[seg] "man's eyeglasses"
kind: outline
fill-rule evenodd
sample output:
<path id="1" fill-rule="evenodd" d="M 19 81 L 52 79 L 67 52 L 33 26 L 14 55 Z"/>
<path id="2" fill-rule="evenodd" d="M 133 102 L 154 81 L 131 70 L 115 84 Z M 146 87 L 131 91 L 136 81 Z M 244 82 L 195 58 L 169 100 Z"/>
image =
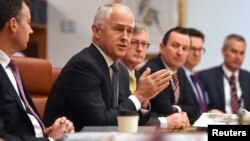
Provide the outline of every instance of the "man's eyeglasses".
<path id="1" fill-rule="evenodd" d="M 139 46 L 140 44 L 142 48 L 145 49 L 149 48 L 150 44 L 151 43 L 145 42 L 133 41 L 133 39 L 130 43 L 130 46 L 134 48 L 140 47 Z"/>
<path id="2" fill-rule="evenodd" d="M 197 48 L 191 47 L 189 50 L 189 51 L 196 52 L 203 54 L 205 53 L 206 49 L 204 48 Z"/>

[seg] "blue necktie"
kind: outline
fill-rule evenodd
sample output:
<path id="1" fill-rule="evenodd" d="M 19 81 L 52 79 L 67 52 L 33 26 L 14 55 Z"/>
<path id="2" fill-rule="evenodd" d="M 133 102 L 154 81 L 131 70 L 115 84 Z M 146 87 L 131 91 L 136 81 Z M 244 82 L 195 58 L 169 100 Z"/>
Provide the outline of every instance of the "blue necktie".
<path id="1" fill-rule="evenodd" d="M 113 107 L 117 107 L 118 106 L 119 90 L 119 70 L 118 63 L 117 61 L 115 62 L 111 65 L 112 71 L 113 69 L 112 82 L 113 90 L 112 103 Z"/>
<path id="2" fill-rule="evenodd" d="M 192 81 L 195 88 L 195 89 L 197 96 L 197 100 L 199 104 L 201 111 L 201 112 L 205 112 L 206 111 L 204 99 L 203 101 L 202 96 L 198 88 L 198 84 L 197 77 L 196 75 L 192 75 L 190 76 Z"/>

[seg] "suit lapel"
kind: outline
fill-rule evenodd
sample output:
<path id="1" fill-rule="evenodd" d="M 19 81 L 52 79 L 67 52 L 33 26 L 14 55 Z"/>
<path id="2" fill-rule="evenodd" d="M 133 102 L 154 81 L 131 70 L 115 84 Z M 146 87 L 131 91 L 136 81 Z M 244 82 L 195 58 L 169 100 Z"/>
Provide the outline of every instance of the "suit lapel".
<path id="1" fill-rule="evenodd" d="M 170 94 L 171 101 L 173 104 L 175 100 L 174 91 L 172 85 L 172 80 L 170 83 L 171 86 L 169 86 L 163 91 L 168 91 L 164 94 Z M 156 68 L 157 70 L 160 69 L 158 70 L 162 69 L 166 69 L 161 59 L 160 55 L 159 55 L 153 60 L 157 63 L 155 64 L 159 64 L 159 68 Z"/>
<path id="2" fill-rule="evenodd" d="M 20 98 L 17 93 L 11 82 L 4 69 L 1 64 L 0 67 L 1 65 L 0 70 L 0 79 L 4 81 L 3 86 L 3 87 L 7 89 L 7 93 L 13 97 L 21 109 L 25 111 L 25 110 L 21 102 Z"/>
<path id="3" fill-rule="evenodd" d="M 91 44 L 89 48 L 89 51 L 92 55 L 95 60 L 103 74 L 103 77 L 106 78 L 102 81 L 106 81 L 105 84 L 107 84 L 107 91 L 109 92 L 104 94 L 108 96 L 105 96 L 103 97 L 104 99 L 107 103 L 109 107 L 111 107 L 112 95 L 113 92 L 111 88 L 112 88 L 112 86 L 110 74 L 108 66 L 104 58 L 97 48 L 92 44 Z"/>
<path id="4" fill-rule="evenodd" d="M 242 92 L 242 94 L 240 100 L 244 100 L 244 108 L 248 108 L 248 103 L 250 103 L 249 92 L 248 88 L 249 86 L 248 87 L 249 83 L 247 82 L 250 80 L 246 79 L 246 76 L 245 78 L 244 73 L 241 69 L 239 72 L 239 79 L 240 85 Z"/>
<path id="5" fill-rule="evenodd" d="M 219 93 L 219 97 L 224 109 L 225 109 L 225 102 L 224 87 L 224 82 L 223 81 L 224 73 L 222 69 L 222 67 L 221 65 L 218 69 L 216 76 L 216 80 L 217 84 L 216 86 L 218 86 Z"/>

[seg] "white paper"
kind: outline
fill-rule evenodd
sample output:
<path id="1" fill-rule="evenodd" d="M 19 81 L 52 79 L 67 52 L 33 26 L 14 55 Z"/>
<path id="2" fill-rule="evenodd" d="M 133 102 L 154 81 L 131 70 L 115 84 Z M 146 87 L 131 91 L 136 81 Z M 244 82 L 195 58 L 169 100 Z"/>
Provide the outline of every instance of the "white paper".
<path id="1" fill-rule="evenodd" d="M 215 113 L 203 113 L 199 118 L 193 125 L 195 127 L 208 127 L 208 125 L 234 125 L 238 124 L 238 119 L 239 119 L 237 115 L 235 114 L 231 114 Z"/>

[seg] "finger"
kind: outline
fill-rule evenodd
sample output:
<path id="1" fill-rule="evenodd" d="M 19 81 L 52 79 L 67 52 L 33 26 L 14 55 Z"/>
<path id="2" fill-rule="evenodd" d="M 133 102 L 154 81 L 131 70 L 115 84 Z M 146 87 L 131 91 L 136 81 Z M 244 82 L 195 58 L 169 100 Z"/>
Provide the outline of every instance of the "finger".
<path id="1" fill-rule="evenodd" d="M 67 120 L 67 118 L 65 117 L 61 117 L 60 122 L 62 124 L 64 124 Z"/>
<path id="2" fill-rule="evenodd" d="M 168 85 L 169 87 L 170 82 L 168 81 L 164 83 L 163 83 L 158 86 L 158 92 L 160 92 L 164 90 Z"/>
<path id="3" fill-rule="evenodd" d="M 46 135 L 49 134 L 50 131 L 51 133 L 52 127 L 50 126 L 45 129 L 45 133 Z"/>
<path id="4" fill-rule="evenodd" d="M 151 70 L 148 66 L 146 69 L 142 74 L 140 78 L 144 78 L 149 75 L 150 75 L 151 71 Z"/>
<path id="5" fill-rule="evenodd" d="M 69 123 L 67 127 L 67 128 L 69 132 L 74 131 L 74 127 L 72 123 Z"/>
<path id="6" fill-rule="evenodd" d="M 171 82 L 169 81 L 173 78 L 172 77 L 171 75 L 166 75 L 162 77 L 160 77 L 158 82 L 156 82 L 157 84 L 157 86 L 165 85 L 166 83 Z"/>
<path id="7" fill-rule="evenodd" d="M 171 74 L 167 71 L 169 70 L 163 69 L 160 70 L 155 72 L 151 74 L 152 79 L 156 79 L 159 75 L 166 73 L 170 75 Z"/>

